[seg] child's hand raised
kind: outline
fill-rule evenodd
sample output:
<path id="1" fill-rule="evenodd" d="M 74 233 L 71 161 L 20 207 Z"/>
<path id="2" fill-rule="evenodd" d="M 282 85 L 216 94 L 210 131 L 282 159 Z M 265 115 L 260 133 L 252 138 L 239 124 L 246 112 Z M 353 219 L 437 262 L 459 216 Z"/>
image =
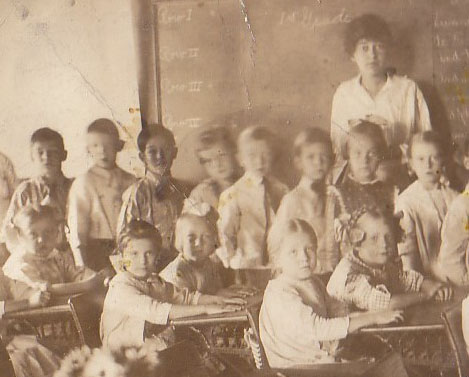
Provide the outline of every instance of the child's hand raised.
<path id="1" fill-rule="evenodd" d="M 46 306 L 50 300 L 51 297 L 51 293 L 47 291 L 37 290 L 32 293 L 28 299 L 28 301 L 29 307 L 33 308 L 42 307 Z"/>

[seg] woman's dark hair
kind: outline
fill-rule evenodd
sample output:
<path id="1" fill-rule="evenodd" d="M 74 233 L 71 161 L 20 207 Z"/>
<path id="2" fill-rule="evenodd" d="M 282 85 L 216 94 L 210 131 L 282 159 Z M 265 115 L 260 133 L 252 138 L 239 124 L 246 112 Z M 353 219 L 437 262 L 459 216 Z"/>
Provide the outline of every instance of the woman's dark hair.
<path id="1" fill-rule="evenodd" d="M 392 44 L 392 34 L 385 20 L 374 14 L 365 14 L 352 20 L 345 29 L 344 40 L 344 46 L 345 50 L 349 56 L 353 56 L 357 45 L 358 41 L 362 39 L 367 39 L 381 42 L 388 46 Z"/>

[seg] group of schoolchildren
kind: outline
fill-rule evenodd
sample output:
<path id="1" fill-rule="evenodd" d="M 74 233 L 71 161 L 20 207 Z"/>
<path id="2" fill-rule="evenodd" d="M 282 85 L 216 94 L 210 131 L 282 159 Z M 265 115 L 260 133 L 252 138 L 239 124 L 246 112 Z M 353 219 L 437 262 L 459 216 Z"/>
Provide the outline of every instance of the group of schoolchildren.
<path id="1" fill-rule="evenodd" d="M 109 119 L 97 119 L 86 130 L 87 151 L 93 163 L 91 169 L 71 182 L 61 171 L 67 155 L 61 135 L 48 128 L 38 129 L 31 137 L 31 158 L 38 174 L 16 186 L 13 168 L 6 158 L 2 165 L 1 196 L 10 203 L 4 217 L 2 236 L 9 256 L 0 275 L 0 316 L 13 311 L 47 305 L 51 297 L 96 290 L 110 277 L 101 320 L 100 334 L 104 346 L 113 349 L 153 341 L 162 350 L 174 341 L 168 322 L 179 317 L 228 312 L 241 308 L 259 280 L 259 273 L 269 268 L 273 275 L 266 288 L 260 314 L 260 336 L 271 367 L 338 361 L 337 342 L 363 327 L 401 321 L 403 308 L 430 299 L 447 300 L 453 295 L 451 285 L 469 284 L 467 261 L 469 203 L 466 190 L 462 195 L 450 188 L 445 173 L 446 154 L 438 134 L 432 130 L 424 98 L 414 82 L 387 70 L 386 52 L 391 40 L 387 24 L 378 16 L 366 15 L 354 19 L 348 26 L 345 40 L 346 50 L 359 69 L 359 75 L 339 86 L 333 100 L 331 136 L 319 128 L 307 127 L 295 137 L 291 158 L 302 178 L 291 191 L 274 175 L 278 142 L 268 125 L 246 125 L 235 144 L 228 128 L 216 126 L 200 131 L 195 152 L 208 177 L 189 192 L 170 172 L 178 151 L 172 132 L 161 125 L 147 125 L 137 137 L 140 158 L 145 166 L 145 175 L 137 179 L 116 165 L 116 156 L 123 147 L 117 127 Z M 59 363 L 57 357 L 39 344 L 17 347 L 13 338 L 8 347 L 20 375 L 29 376 L 32 368 L 47 375 Z M 469 171 L 469 142 L 464 163 Z M 152 336 L 146 336 L 150 323 Z"/>

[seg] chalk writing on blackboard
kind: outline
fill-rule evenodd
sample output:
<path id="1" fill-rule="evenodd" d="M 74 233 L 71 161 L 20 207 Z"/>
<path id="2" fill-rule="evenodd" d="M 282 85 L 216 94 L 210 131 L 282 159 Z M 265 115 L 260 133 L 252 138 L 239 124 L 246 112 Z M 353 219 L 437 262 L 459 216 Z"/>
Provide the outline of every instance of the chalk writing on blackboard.
<path id="1" fill-rule="evenodd" d="M 203 85 L 203 81 L 196 81 L 182 82 L 176 83 L 167 78 L 166 78 L 161 81 L 161 85 L 162 89 L 166 94 L 180 93 L 184 92 L 191 93 L 201 92 Z"/>
<path id="2" fill-rule="evenodd" d="M 314 29 L 318 27 L 344 23 L 349 23 L 352 19 L 351 15 L 347 14 L 346 10 L 342 9 L 340 13 L 331 16 L 317 17 L 317 9 L 310 7 L 302 7 L 304 8 L 287 11 L 281 11 L 280 16 L 279 25 L 294 24 L 298 24 L 307 29 Z"/>
<path id="3" fill-rule="evenodd" d="M 198 47 L 194 47 L 185 49 L 180 49 L 174 50 L 173 48 L 165 47 L 160 47 L 160 60 L 167 62 L 171 62 L 175 60 L 181 60 L 194 59 L 199 57 L 199 53 L 200 49 Z"/>
<path id="4" fill-rule="evenodd" d="M 171 8 L 167 6 L 160 6 L 158 12 L 158 22 L 164 25 L 179 24 L 184 22 L 188 22 L 192 21 L 192 9 L 190 8 L 185 9 L 181 8 Z"/>
<path id="5" fill-rule="evenodd" d="M 183 127 L 193 128 L 197 128 L 202 126 L 202 123 L 203 119 L 198 117 L 181 119 L 176 120 L 171 114 L 166 114 L 163 118 L 163 124 L 168 128 L 172 130 Z"/>

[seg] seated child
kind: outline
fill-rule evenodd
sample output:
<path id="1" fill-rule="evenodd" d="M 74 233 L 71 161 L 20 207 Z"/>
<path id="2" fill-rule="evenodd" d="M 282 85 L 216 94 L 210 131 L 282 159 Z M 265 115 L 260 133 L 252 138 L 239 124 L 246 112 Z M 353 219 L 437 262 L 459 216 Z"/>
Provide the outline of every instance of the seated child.
<path id="1" fill-rule="evenodd" d="M 31 158 L 37 175 L 22 182 L 17 188 L 13 194 L 3 225 L 3 234 L 10 252 L 14 252 L 15 244 L 9 242 L 9 238 L 8 234 L 14 227 L 13 220 L 20 208 L 29 205 L 37 206 L 46 205 L 52 206 L 56 209 L 57 215 L 61 223 L 58 236 L 62 244 L 58 247 L 65 247 L 66 241 L 64 228 L 65 222 L 66 204 L 68 195 L 72 180 L 65 177 L 62 171 L 62 163 L 66 160 L 67 152 L 64 147 L 64 142 L 62 136 L 57 132 L 49 128 L 42 128 L 35 131 L 31 137 Z"/>
<path id="2" fill-rule="evenodd" d="M 417 177 L 416 181 L 400 194 L 396 203 L 396 212 L 402 212 L 401 226 L 405 233 L 403 241 L 399 243 L 398 248 L 404 269 L 416 270 L 423 274 L 433 276 L 437 275 L 437 260 L 441 245 L 441 231 L 444 220 L 451 202 L 457 197 L 457 192 L 449 187 L 443 174 L 445 162 L 444 152 L 440 136 L 431 130 L 414 135 L 411 140 L 408 151 L 410 167 Z"/>
<path id="3" fill-rule="evenodd" d="M 274 219 L 276 211 L 282 198 L 288 191 L 288 187 L 272 176 L 273 160 L 275 155 L 273 134 L 266 127 L 253 126 L 245 129 L 240 135 L 238 141 L 238 159 L 245 172 L 239 180 L 221 194 L 219 204 L 219 214 L 218 227 L 221 245 L 218 255 L 225 265 L 235 269 L 257 268 L 266 264 L 266 241 L 267 233 Z"/>
<path id="4" fill-rule="evenodd" d="M 334 255 L 338 248 L 336 242 L 339 242 L 340 256 L 344 256 L 351 250 L 351 246 L 343 235 L 343 228 L 339 219 L 347 218 L 356 210 L 364 207 L 371 208 L 378 208 L 392 216 L 394 209 L 394 203 L 397 191 L 395 187 L 377 179 L 377 173 L 380 163 L 386 155 L 387 148 L 383 133 L 378 125 L 364 121 L 358 124 L 350 131 L 345 148 L 345 155 L 348 160 L 348 173 L 337 187 L 329 186 L 330 203 L 327 209 L 326 218 L 327 229 L 326 234 L 326 247 L 329 255 Z"/>
<path id="5" fill-rule="evenodd" d="M 235 157 L 236 147 L 227 128 L 219 126 L 200 133 L 196 150 L 198 158 L 208 176 L 209 177 L 199 184 L 192 190 L 188 200 L 185 203 L 184 211 L 190 210 L 189 206 L 199 203 L 208 203 L 217 211 L 220 194 L 234 183 L 238 176 L 238 169 Z"/>
<path id="6" fill-rule="evenodd" d="M 168 265 L 160 274 L 163 279 L 173 284 L 179 288 L 186 288 L 192 291 L 198 291 L 205 294 L 218 295 L 228 297 L 243 297 L 243 292 L 248 292 L 248 289 L 230 290 L 225 289 L 224 277 L 226 276 L 226 271 L 221 264 L 213 260 L 214 253 L 218 243 L 216 227 L 213 212 L 209 212 L 203 216 L 200 210 L 199 214 L 191 213 L 184 213 L 178 220 L 176 224 L 175 235 L 175 247 L 180 252 L 177 258 Z"/>
<path id="7" fill-rule="evenodd" d="M 93 165 L 85 174 L 76 178 L 71 187 L 68 202 L 68 224 L 70 232 L 69 238 L 76 265 L 81 266 L 85 265 L 95 270 L 99 270 L 109 265 L 109 256 L 115 247 L 117 219 L 122 205 L 122 194 L 135 180 L 133 176 L 116 165 L 117 153 L 123 148 L 124 142 L 120 140 L 118 130 L 114 123 L 107 119 L 98 119 L 91 123 L 87 130 L 87 150 L 92 159 Z"/>
<path id="8" fill-rule="evenodd" d="M 105 275 L 101 273 L 97 274 L 93 271 L 85 267 L 76 267 L 71 252 L 57 251 L 57 234 L 59 227 L 54 208 L 40 205 L 37 209 L 32 206 L 27 206 L 20 209 L 13 220 L 17 235 L 18 245 L 17 251 L 11 255 L 3 267 L 4 274 L 15 282 L 12 292 L 15 299 L 27 298 L 37 288 L 47 289 L 52 295 L 71 295 L 92 290 L 102 285 Z"/>
<path id="9" fill-rule="evenodd" d="M 204 295 L 197 291 L 190 291 L 186 288 L 180 289 L 165 281 L 156 274 L 161 269 L 162 239 L 158 231 L 153 225 L 141 220 L 133 220 L 128 223 L 119 237 L 118 246 L 121 259 L 116 265 L 117 275 L 111 280 L 108 292 L 105 299 L 100 331 L 103 345 L 117 351 L 121 346 L 141 346 L 145 340 L 145 322 L 156 325 L 160 333 L 153 340 L 160 349 L 166 348 L 168 344 L 164 338 L 167 334 L 169 320 L 193 315 L 221 313 L 236 310 L 245 301 L 238 299 L 225 299 L 218 296 Z"/>
<path id="10" fill-rule="evenodd" d="M 334 352 L 337 348 L 337 341 L 363 327 L 394 322 L 402 319 L 402 314 L 397 311 L 385 311 L 377 313 L 352 313 L 346 317 L 331 318 L 327 305 L 328 299 L 325 287 L 319 279 L 312 274 L 316 261 L 317 240 L 313 229 L 306 221 L 297 219 L 291 219 L 284 222 L 277 222 L 272 228 L 268 237 L 269 259 L 280 274 L 275 278 L 270 280 L 264 294 L 264 298 L 260 313 L 260 336 L 270 367 L 275 368 L 285 368 L 300 365 L 332 362 L 336 360 Z"/>
<path id="11" fill-rule="evenodd" d="M 389 155 L 390 159 L 381 164 L 379 175 L 385 175 L 394 172 L 392 181 L 407 184 L 402 176 L 407 176 L 406 171 L 401 161 L 401 150 L 405 149 L 405 144 L 413 133 L 430 130 L 431 126 L 428 108 L 422 93 L 415 82 L 405 76 L 397 75 L 394 69 L 390 67 L 389 51 L 393 49 L 393 40 L 391 31 L 385 20 L 375 14 L 364 14 L 354 19 L 347 25 L 344 35 L 344 45 L 347 54 L 356 65 L 358 75 L 340 84 L 333 96 L 331 120 L 331 137 L 336 155 L 338 167 L 343 165 L 343 154 L 348 134 L 354 125 L 364 120 L 378 124 L 383 130 L 390 151 Z"/>
<path id="12" fill-rule="evenodd" d="M 468 181 L 464 192 L 455 198 L 449 207 L 445 218 L 443 222 L 441 236 L 441 245 L 438 257 L 437 272 L 439 280 L 448 281 L 456 285 L 469 285 L 469 194 L 469 181 Z M 465 155 L 463 159 L 464 167 L 469 172 L 469 138 L 465 144 Z"/>
<path id="13" fill-rule="evenodd" d="M 308 128 L 298 134 L 295 140 L 293 149 L 295 166 L 302 174 L 301 180 L 295 188 L 284 196 L 281 202 L 276 215 L 276 221 L 283 221 L 296 218 L 307 221 L 313 228 L 318 238 L 317 263 L 315 273 L 320 274 L 331 272 L 338 262 L 337 252 L 331 255 L 326 252 L 325 241 L 326 220 L 325 215 L 326 211 L 327 185 L 326 181 L 331 169 L 334 158 L 330 139 L 326 132 L 318 128 Z"/>
<path id="14" fill-rule="evenodd" d="M 6 330 L 6 323 L 2 323 L 2 318 L 4 314 L 17 311 L 36 308 L 45 306 L 48 302 L 50 298 L 50 293 L 44 291 L 36 290 L 30 295 L 28 299 L 15 300 L 11 292 L 11 287 L 12 281 L 3 275 L 0 269 L 0 335 L 5 345 L 17 377 L 50 377 L 59 366 L 59 358 L 38 342 L 35 336 L 27 335 L 18 335 L 7 339 L 7 334 L 2 330 Z M 6 371 L 2 370 L 2 375 Z"/>
<path id="15" fill-rule="evenodd" d="M 353 247 L 352 251 L 341 260 L 334 271 L 327 286 L 327 292 L 333 297 L 346 303 L 354 309 L 378 311 L 388 309 L 400 309 L 435 297 L 441 300 L 446 300 L 450 298 L 452 292 L 450 288 L 442 284 L 423 277 L 420 273 L 412 270 L 403 271 L 394 260 L 396 256 L 396 243 L 394 234 L 398 228 L 397 222 L 392 224 L 393 219 L 385 216 L 380 212 L 367 209 L 356 211 L 348 225 L 348 236 Z"/>
<path id="16" fill-rule="evenodd" d="M 118 220 L 117 233 L 118 235 L 132 219 L 141 219 L 155 226 L 161 234 L 165 256 L 166 264 L 178 254 L 173 248 L 175 223 L 182 209 L 185 196 L 185 191 L 181 184 L 172 178 L 170 170 L 177 153 L 177 149 L 173 133 L 161 125 L 153 124 L 142 129 L 138 136 L 137 143 L 140 152 L 139 156 L 145 165 L 145 177 L 139 179 L 126 190 L 123 195 L 123 204 Z"/>

